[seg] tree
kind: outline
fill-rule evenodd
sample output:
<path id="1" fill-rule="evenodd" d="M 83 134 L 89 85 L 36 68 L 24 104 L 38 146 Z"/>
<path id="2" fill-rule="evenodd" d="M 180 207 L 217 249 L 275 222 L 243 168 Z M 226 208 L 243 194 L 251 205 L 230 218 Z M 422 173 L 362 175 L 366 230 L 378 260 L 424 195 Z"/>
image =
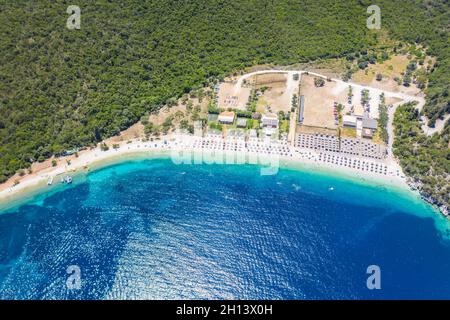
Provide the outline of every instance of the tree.
<path id="1" fill-rule="evenodd" d="M 109 149 L 108 145 L 105 143 L 101 143 L 100 146 L 100 150 L 103 151 L 108 151 Z"/>
<path id="2" fill-rule="evenodd" d="M 169 98 L 166 102 L 166 104 L 169 108 L 170 107 L 176 106 L 178 102 L 176 98 L 172 97 L 173 98 Z"/>
<path id="3" fill-rule="evenodd" d="M 416 61 L 412 61 L 408 64 L 407 69 L 407 71 L 413 72 L 414 71 L 417 69 L 417 63 Z"/>
<path id="4" fill-rule="evenodd" d="M 404 76 L 403 80 L 403 84 L 405 87 L 409 87 L 411 83 L 411 75 L 410 73 L 406 73 Z"/>
<path id="5" fill-rule="evenodd" d="M 190 100 L 189 100 L 186 105 L 186 110 L 189 112 L 191 112 L 193 107 L 193 102 Z"/>
<path id="6" fill-rule="evenodd" d="M 145 135 L 157 135 L 159 134 L 159 130 L 158 126 L 155 125 L 151 122 L 150 122 L 144 127 L 144 131 Z"/>
<path id="7" fill-rule="evenodd" d="M 148 124 L 149 120 L 149 115 L 145 114 L 147 115 L 142 116 L 140 122 L 141 120 L 142 125 L 144 125 L 144 126 Z"/>
<path id="8" fill-rule="evenodd" d="M 292 98 L 291 107 L 292 112 L 295 112 L 295 110 L 298 106 L 298 98 L 297 94 L 294 94 Z"/>
<path id="9" fill-rule="evenodd" d="M 317 77 L 314 79 L 314 83 L 316 87 L 323 87 L 325 84 L 325 80 L 323 78 Z"/>
<path id="10" fill-rule="evenodd" d="M 181 120 L 180 125 L 180 129 L 188 130 L 189 128 L 189 123 L 188 121 L 184 119 L 185 120 Z"/>
<path id="11" fill-rule="evenodd" d="M 364 62 L 359 62 L 358 65 L 359 69 L 362 69 L 363 70 L 367 68 L 369 64 L 369 62 L 367 61 L 362 61 Z"/>
<path id="12" fill-rule="evenodd" d="M 173 126 L 173 118 L 172 116 L 168 116 L 164 121 L 161 127 L 164 134 L 167 134 L 169 131 Z"/>

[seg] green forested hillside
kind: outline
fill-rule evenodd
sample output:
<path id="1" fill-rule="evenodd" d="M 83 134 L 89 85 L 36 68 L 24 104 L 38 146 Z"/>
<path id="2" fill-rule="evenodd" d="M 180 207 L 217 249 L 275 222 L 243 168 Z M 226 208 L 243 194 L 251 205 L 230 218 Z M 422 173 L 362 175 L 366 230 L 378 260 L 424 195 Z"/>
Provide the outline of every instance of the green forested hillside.
<path id="1" fill-rule="evenodd" d="M 377 32 L 366 29 L 367 7 L 373 3 L 367 0 L 182 0 L 75 1 L 82 11 L 81 30 L 68 30 L 66 26 L 68 1 L 20 0 L 0 0 L 0 183 L 19 169 L 76 146 L 88 145 L 115 134 L 134 123 L 146 112 L 156 110 L 168 100 L 203 84 L 214 77 L 220 77 L 247 66 L 263 63 L 286 64 L 309 61 L 319 58 L 337 57 L 358 52 L 377 44 Z M 407 0 L 379 0 L 378 4 L 382 11 L 382 27 L 398 39 L 411 42 L 418 41 L 430 47 L 430 53 L 437 56 L 439 62 L 430 79 L 429 100 L 425 110 L 432 120 L 449 109 L 448 0 L 419 1 Z"/>
<path id="2" fill-rule="evenodd" d="M 450 4 L 448 0 L 440 1 L 391 1 L 400 5 L 400 2 L 404 3 L 404 12 L 396 18 L 398 11 L 382 11 L 384 15 L 386 26 L 393 37 L 405 40 L 411 43 L 416 42 L 428 48 L 428 54 L 438 58 L 436 65 L 432 68 L 429 80 L 429 86 L 426 91 L 427 97 L 427 104 L 424 109 L 424 113 L 430 120 L 430 125 L 433 126 L 436 120 L 443 117 L 446 114 L 450 113 L 450 36 Z M 420 16 L 416 15 L 413 10 L 409 11 L 407 3 L 417 3 L 420 10 Z"/>
<path id="3" fill-rule="evenodd" d="M 439 206 L 449 206 L 450 200 L 450 185 L 449 181 L 450 163 L 450 151 L 448 147 L 450 131 L 450 126 L 447 125 L 442 135 L 435 135 L 428 137 L 424 134 L 421 128 L 419 112 L 414 104 L 406 104 L 399 107 L 396 111 L 394 121 L 396 138 L 393 146 L 395 155 L 399 158 L 403 169 L 408 176 L 412 178 L 423 195 Z"/>

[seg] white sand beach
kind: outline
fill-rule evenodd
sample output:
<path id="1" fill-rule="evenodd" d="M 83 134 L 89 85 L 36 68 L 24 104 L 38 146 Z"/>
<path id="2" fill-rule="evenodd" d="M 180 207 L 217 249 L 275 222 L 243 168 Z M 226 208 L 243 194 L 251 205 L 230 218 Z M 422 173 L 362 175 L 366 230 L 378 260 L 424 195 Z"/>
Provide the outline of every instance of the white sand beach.
<path id="1" fill-rule="evenodd" d="M 61 184 L 61 179 L 65 176 L 74 176 L 79 173 L 86 172 L 108 162 L 119 162 L 141 157 L 148 158 L 160 156 L 170 157 L 174 163 L 187 164 L 210 164 L 214 163 L 235 165 L 244 164 L 257 164 L 261 166 L 261 174 L 271 175 L 276 174 L 281 167 L 297 168 L 301 169 L 305 166 L 313 170 L 326 170 L 340 174 L 356 180 L 365 181 L 372 181 L 377 184 L 390 185 L 403 188 L 408 188 L 406 181 L 396 163 L 383 163 L 368 159 L 351 158 L 347 156 L 331 155 L 291 146 L 285 141 L 268 142 L 258 139 L 247 141 L 243 138 L 201 137 L 172 134 L 155 141 L 144 141 L 137 139 L 127 143 L 123 142 L 118 147 L 103 151 L 98 147 L 94 149 L 81 151 L 77 157 L 73 156 L 60 159 L 55 167 L 47 167 L 40 170 L 35 170 L 30 174 L 23 176 L 18 184 L 4 184 L 0 186 L 0 203 L 5 204 L 16 201 L 26 194 L 43 192 L 51 188 L 47 183 L 52 180 L 52 185 Z M 374 166 L 381 168 L 375 171 Z M 65 161 L 70 159 L 70 165 Z"/>
<path id="2" fill-rule="evenodd" d="M 311 168 L 331 170 L 362 181 L 375 181 L 379 183 L 399 186 L 403 188 L 410 189 L 399 165 L 391 153 L 393 138 L 393 129 L 392 120 L 396 107 L 402 103 L 398 101 L 390 110 L 388 129 L 389 133 L 388 156 L 384 159 L 376 159 L 339 153 L 326 152 L 294 146 L 285 140 L 269 141 L 262 138 L 252 138 L 246 139 L 241 136 L 235 136 L 224 138 L 220 135 L 209 135 L 203 137 L 179 134 L 170 134 L 153 141 L 144 141 L 140 138 L 129 139 L 125 141 L 114 141 L 115 147 L 103 152 L 100 147 L 93 148 L 81 151 L 73 155 L 56 159 L 49 159 L 41 163 L 34 163 L 31 172 L 13 175 L 7 182 L 0 185 L 0 204 L 19 198 L 24 193 L 48 188 L 48 182 L 55 184 L 61 183 L 61 178 L 74 175 L 78 172 L 90 170 L 94 165 L 133 154 L 145 155 L 150 156 L 163 153 L 170 156 L 173 161 L 183 162 L 188 158 L 194 159 L 198 162 L 211 163 L 237 164 L 242 163 L 259 164 L 263 167 L 270 166 L 272 171 L 282 166 L 296 167 L 303 165 L 307 165 Z M 357 91 L 370 88 L 336 79 L 328 79 L 319 73 L 291 70 L 264 70 L 247 74 L 239 78 L 234 88 L 240 88 L 244 80 L 254 75 L 269 73 L 278 73 L 287 74 L 289 84 L 289 95 L 293 95 L 298 81 L 293 79 L 294 74 L 306 74 L 323 78 L 336 83 L 336 94 L 343 93 L 351 84 Z M 416 100 L 419 109 L 423 106 L 425 101 L 422 97 L 410 96 L 397 92 L 392 92 L 371 88 L 373 97 L 378 97 L 382 92 L 388 97 L 400 99 L 403 103 Z M 181 150 L 184 155 L 182 160 L 179 156 Z M 111 141 L 105 141 L 111 146 Z"/>

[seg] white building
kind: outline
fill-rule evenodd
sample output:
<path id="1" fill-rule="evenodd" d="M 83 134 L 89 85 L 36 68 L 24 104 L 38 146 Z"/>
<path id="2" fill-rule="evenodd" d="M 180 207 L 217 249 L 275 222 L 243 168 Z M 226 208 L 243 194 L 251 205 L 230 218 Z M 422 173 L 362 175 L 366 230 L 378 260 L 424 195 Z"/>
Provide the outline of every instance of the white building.
<path id="1" fill-rule="evenodd" d="M 357 125 L 357 117 L 355 116 L 344 115 L 343 118 L 343 125 L 346 127 L 356 127 Z"/>
<path id="2" fill-rule="evenodd" d="M 233 124 L 234 122 L 235 117 L 235 113 L 233 112 L 227 111 L 223 111 L 225 112 L 220 113 L 218 119 L 219 122 L 223 124 Z"/>
<path id="3" fill-rule="evenodd" d="M 267 113 L 262 116 L 261 121 L 263 127 L 277 128 L 279 123 L 279 120 L 277 115 L 273 113 Z"/>

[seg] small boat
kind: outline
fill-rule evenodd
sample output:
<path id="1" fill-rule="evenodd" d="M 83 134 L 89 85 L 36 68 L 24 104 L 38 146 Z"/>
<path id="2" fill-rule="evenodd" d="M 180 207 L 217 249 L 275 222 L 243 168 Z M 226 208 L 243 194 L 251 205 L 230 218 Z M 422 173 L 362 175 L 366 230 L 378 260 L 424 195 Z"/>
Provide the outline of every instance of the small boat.
<path id="1" fill-rule="evenodd" d="M 53 177 L 51 176 L 48 178 L 47 185 L 52 185 L 53 181 Z"/>
<path id="2" fill-rule="evenodd" d="M 72 177 L 67 175 L 68 176 L 66 176 L 62 178 L 61 179 L 61 183 L 64 183 L 71 184 L 73 180 Z"/>

